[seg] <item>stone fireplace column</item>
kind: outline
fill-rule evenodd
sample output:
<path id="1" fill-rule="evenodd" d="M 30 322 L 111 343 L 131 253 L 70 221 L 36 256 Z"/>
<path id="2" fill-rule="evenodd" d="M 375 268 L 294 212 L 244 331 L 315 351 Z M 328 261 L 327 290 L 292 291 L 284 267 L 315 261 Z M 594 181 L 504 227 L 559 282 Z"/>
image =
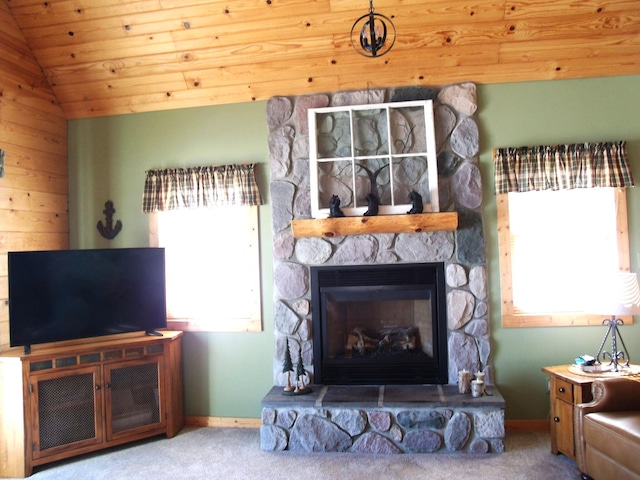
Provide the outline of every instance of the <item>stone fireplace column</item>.
<path id="1" fill-rule="evenodd" d="M 295 364 L 299 350 L 313 384 L 313 354 L 309 267 L 313 265 L 345 265 L 444 262 L 446 268 L 449 383 L 457 383 L 458 370 L 484 371 L 487 383 L 492 383 L 491 359 L 487 296 L 487 270 L 482 215 L 482 183 L 478 166 L 479 136 L 476 114 L 477 102 L 475 85 L 470 82 L 440 87 L 408 87 L 322 94 L 294 97 L 273 97 L 268 101 L 267 112 L 271 181 L 270 188 L 273 224 L 275 331 L 274 385 L 286 385 L 286 374 L 281 372 L 288 342 Z M 331 238 L 294 238 L 291 229 L 292 219 L 310 218 L 309 139 L 307 111 L 311 108 L 433 99 L 438 159 L 438 176 L 440 199 L 440 211 L 456 211 L 459 215 L 459 228 L 454 232 L 443 231 L 412 234 L 369 234 Z"/>

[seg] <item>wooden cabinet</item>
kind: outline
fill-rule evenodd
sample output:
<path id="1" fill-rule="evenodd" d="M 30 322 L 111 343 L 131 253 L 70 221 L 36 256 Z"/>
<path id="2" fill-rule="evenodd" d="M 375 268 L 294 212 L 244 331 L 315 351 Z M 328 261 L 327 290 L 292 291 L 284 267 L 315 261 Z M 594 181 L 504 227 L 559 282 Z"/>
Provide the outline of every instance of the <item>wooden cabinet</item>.
<path id="1" fill-rule="evenodd" d="M 106 337 L 84 345 L 73 343 L 42 347 L 34 346 L 31 353 L 27 355 L 17 348 L 0 355 L 0 400 L 2 407 L 0 414 L 0 477 L 21 477 L 30 475 L 34 466 L 159 434 L 174 437 L 184 424 L 181 359 L 181 332 L 163 332 L 163 337 L 151 337 L 137 334 Z"/>
<path id="2" fill-rule="evenodd" d="M 574 414 L 574 406 L 578 404 L 592 401 L 591 387 L 594 377 L 572 373 L 569 369 L 570 365 L 546 367 L 541 370 L 550 376 L 551 438 L 551 451 L 555 454 L 561 453 L 575 460 Z"/>

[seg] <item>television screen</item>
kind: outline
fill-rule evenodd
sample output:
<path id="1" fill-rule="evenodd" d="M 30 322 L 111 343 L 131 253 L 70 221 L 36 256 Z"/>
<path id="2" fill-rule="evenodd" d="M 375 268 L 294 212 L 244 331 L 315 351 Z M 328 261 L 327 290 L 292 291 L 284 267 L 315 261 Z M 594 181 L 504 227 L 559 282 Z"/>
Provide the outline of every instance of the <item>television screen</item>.
<path id="1" fill-rule="evenodd" d="M 10 346 L 19 346 L 139 331 L 151 332 L 166 327 L 165 269 L 164 248 L 125 248 L 116 249 L 38 251 L 8 252 L 8 263 L 10 332 Z"/>

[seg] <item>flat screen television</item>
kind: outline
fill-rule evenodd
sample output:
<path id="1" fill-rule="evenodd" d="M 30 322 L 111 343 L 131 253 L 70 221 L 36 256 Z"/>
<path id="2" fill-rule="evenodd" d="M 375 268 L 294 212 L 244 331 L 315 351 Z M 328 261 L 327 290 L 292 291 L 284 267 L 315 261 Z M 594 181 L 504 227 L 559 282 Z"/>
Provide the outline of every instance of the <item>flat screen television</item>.
<path id="1" fill-rule="evenodd" d="M 165 260 L 163 248 L 123 248 L 112 249 L 36 251 L 8 252 L 8 267 L 10 346 L 24 346 L 27 353 L 31 345 L 139 331 L 156 334 L 158 329 L 166 328 Z"/>

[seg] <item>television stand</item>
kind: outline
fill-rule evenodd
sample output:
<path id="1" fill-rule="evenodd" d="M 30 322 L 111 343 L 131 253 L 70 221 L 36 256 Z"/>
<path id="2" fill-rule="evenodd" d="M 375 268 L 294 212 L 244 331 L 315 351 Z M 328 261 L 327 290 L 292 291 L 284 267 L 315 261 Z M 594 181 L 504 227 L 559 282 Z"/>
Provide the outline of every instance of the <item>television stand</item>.
<path id="1" fill-rule="evenodd" d="M 20 346 L 0 354 L 0 433 L 4 461 L 0 462 L 0 478 L 28 477 L 36 466 L 161 434 L 171 438 L 181 430 L 184 424 L 183 388 L 181 358 L 181 332 L 163 331 L 161 337 L 145 335 L 141 332 L 67 342 L 33 346 L 29 355 L 25 354 Z"/>

